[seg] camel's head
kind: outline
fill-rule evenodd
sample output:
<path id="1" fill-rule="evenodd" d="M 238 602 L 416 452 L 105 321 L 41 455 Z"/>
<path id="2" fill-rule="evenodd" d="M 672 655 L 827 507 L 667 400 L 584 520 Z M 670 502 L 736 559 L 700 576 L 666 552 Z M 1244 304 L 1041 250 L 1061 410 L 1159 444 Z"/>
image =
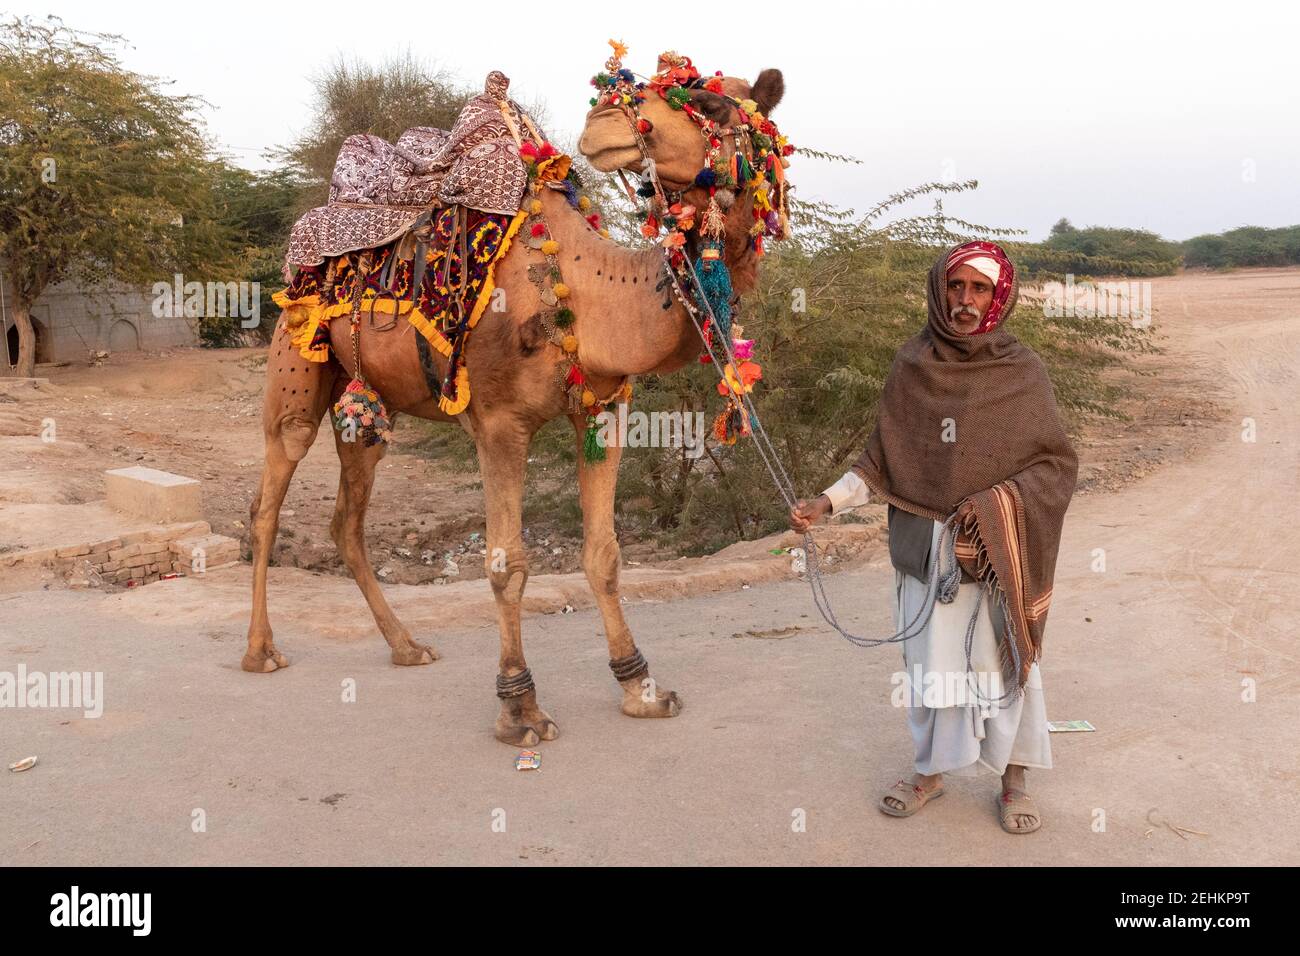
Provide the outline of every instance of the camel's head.
<path id="1" fill-rule="evenodd" d="M 648 156 L 655 161 L 659 178 L 666 188 L 679 191 L 689 188 L 707 161 L 708 144 L 699 126 L 680 105 L 684 102 L 724 130 L 741 121 L 739 102 L 750 101 L 762 118 L 767 118 L 783 96 L 784 82 L 780 69 L 764 69 L 752 83 L 737 77 L 699 77 L 687 58 L 665 53 L 659 60 L 659 70 L 639 93 L 644 97 L 636 107 Z M 633 124 L 637 120 L 611 84 L 588 114 L 578 147 L 595 169 L 607 173 L 621 168 L 640 173 L 644 159 Z M 606 65 L 617 67 L 607 75 L 624 77 L 621 92 L 634 97 L 630 72 L 620 68 L 616 58 Z M 719 157 L 728 159 L 735 149 L 732 135 L 723 135 Z"/>

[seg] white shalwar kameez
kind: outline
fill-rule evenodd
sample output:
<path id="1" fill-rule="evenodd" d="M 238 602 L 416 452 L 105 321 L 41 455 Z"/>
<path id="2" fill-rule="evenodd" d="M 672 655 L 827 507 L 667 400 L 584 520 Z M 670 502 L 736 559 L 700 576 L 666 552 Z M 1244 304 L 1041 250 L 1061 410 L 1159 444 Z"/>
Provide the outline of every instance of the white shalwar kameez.
<path id="1" fill-rule="evenodd" d="M 974 631 L 968 672 L 965 647 L 966 631 L 979 596 L 979 584 L 963 580 L 952 603 L 935 602 L 929 621 L 917 636 L 902 642 L 904 674 L 895 676 L 894 700 L 902 699 L 915 749 L 915 769 L 918 774 L 969 776 L 991 773 L 1001 775 L 1009 764 L 1041 769 L 1051 769 L 1051 748 L 1039 664 L 1031 665 L 1024 694 L 997 701 L 1007 689 L 1002 677 L 996 637 L 985 597 Z M 894 628 L 900 632 L 908 622 L 922 618 L 929 586 L 895 568 Z M 851 470 L 825 493 L 832 504 L 832 515 L 868 503 L 869 487 Z M 933 522 L 929 567 L 938 563 L 942 523 Z"/>

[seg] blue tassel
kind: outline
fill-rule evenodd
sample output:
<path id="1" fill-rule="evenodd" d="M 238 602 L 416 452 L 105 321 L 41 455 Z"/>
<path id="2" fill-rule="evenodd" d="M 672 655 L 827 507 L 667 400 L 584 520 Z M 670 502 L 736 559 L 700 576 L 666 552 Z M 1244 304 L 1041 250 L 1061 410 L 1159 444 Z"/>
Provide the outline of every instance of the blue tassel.
<path id="1" fill-rule="evenodd" d="M 716 319 L 718 329 L 729 341 L 731 337 L 731 299 L 733 291 L 728 268 L 721 259 L 705 260 L 702 256 L 695 261 L 695 268 L 702 291 Z"/>
<path id="2" fill-rule="evenodd" d="M 701 187 L 711 187 L 715 185 L 717 177 L 714 171 L 710 168 L 706 168 L 697 173 L 695 181 L 695 185 Z"/>

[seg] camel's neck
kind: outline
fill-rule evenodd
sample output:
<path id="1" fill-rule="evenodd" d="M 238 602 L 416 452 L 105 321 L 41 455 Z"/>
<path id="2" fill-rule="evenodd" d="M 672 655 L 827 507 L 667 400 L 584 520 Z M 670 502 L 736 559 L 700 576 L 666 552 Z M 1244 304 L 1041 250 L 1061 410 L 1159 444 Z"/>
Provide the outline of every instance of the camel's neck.
<path id="1" fill-rule="evenodd" d="M 675 371 L 694 359 L 702 347 L 698 332 L 668 283 L 661 249 L 630 250 L 602 237 L 588 227 L 584 215 L 569 206 L 560 192 L 544 189 L 545 212 L 551 232 L 562 246 L 558 257 L 565 283 L 571 287 L 580 360 L 588 374 L 614 377 Z M 757 256 L 747 248 L 743 210 L 734 209 L 729 216 L 725 258 L 730 269 L 734 292 L 741 294 L 754 286 Z"/>

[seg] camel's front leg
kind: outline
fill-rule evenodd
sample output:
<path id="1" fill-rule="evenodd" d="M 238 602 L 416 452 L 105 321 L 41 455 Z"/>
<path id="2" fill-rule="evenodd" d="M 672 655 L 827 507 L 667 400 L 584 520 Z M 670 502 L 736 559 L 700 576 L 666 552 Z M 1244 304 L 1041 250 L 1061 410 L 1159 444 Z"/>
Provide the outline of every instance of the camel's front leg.
<path id="1" fill-rule="evenodd" d="M 578 433 L 579 482 L 584 525 L 583 566 L 604 623 L 610 655 L 610 667 L 623 690 L 622 713 L 635 717 L 673 717 L 681 711 L 682 703 L 677 693 L 659 687 L 650 675 L 648 664 L 635 645 L 622 611 L 618 587 L 621 557 L 613 523 L 615 492 L 622 447 L 609 445 L 604 462 L 586 463 L 583 453 L 584 418 L 574 417 L 573 422 Z"/>
<path id="2" fill-rule="evenodd" d="M 493 729 L 498 740 L 516 746 L 529 746 L 558 737 L 558 725 L 538 706 L 535 687 L 524 657 L 521 632 L 521 602 L 528 574 L 527 556 L 521 536 L 522 502 L 527 454 L 531 435 L 516 424 L 496 428 L 482 427 L 476 437 L 486 507 L 487 527 L 486 571 L 497 603 L 501 639 L 497 693 L 502 707 Z"/>

